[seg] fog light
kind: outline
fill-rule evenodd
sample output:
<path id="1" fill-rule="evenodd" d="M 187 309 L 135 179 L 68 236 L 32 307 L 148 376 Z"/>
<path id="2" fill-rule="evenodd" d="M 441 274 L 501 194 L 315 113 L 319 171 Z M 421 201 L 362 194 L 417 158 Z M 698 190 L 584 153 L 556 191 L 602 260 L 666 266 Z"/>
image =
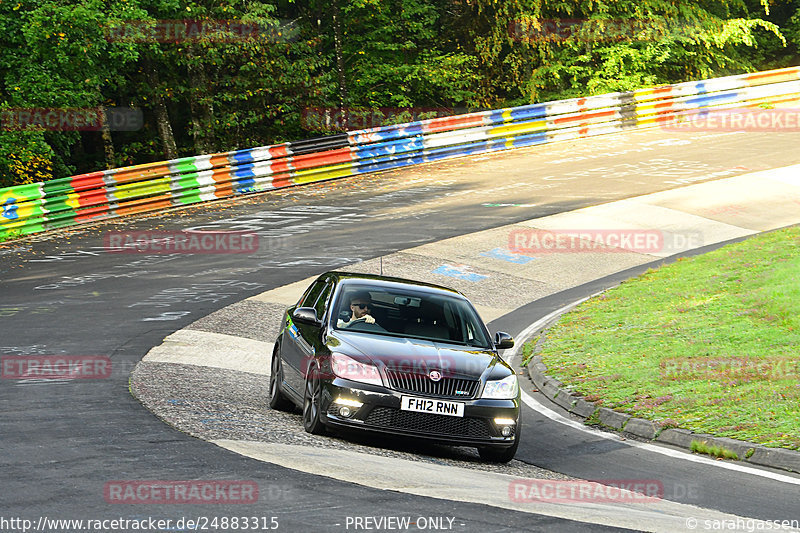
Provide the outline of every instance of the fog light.
<path id="1" fill-rule="evenodd" d="M 348 406 L 356 409 L 360 408 L 363 404 L 356 400 L 345 398 L 337 397 L 333 402 L 340 405 Z"/>
<path id="2" fill-rule="evenodd" d="M 509 437 L 513 434 L 516 421 L 514 419 L 510 418 L 496 417 L 494 421 L 500 432 L 503 437 Z"/>
<path id="3" fill-rule="evenodd" d="M 354 413 L 364 404 L 356 400 L 345 398 L 338 397 L 334 401 L 334 403 L 340 406 L 338 410 L 339 415 L 344 418 L 348 418 L 354 415 Z"/>

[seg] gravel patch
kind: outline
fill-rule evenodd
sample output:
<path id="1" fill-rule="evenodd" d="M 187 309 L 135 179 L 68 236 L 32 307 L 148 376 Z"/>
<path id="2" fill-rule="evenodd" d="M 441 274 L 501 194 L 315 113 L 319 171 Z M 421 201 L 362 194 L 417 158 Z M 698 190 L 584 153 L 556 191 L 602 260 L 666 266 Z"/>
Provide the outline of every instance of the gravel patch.
<path id="1" fill-rule="evenodd" d="M 288 413 L 273 410 L 268 407 L 268 377 L 242 372 L 170 363 L 140 362 L 131 374 L 130 390 L 143 405 L 172 427 L 203 440 L 231 439 L 281 443 L 322 448 L 335 448 L 381 456 L 399 458 L 418 462 L 449 465 L 522 477 L 569 480 L 573 478 L 515 460 L 503 465 L 482 462 L 474 448 L 446 446 L 411 440 L 393 438 L 389 439 L 356 433 L 338 436 L 314 436 L 304 431 L 300 412 Z"/>

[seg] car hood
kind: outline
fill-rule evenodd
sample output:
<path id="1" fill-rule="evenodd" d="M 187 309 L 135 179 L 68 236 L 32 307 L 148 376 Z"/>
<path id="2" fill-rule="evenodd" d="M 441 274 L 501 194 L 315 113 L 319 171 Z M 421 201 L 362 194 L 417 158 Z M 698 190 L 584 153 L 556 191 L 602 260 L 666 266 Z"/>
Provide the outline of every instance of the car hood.
<path id="1" fill-rule="evenodd" d="M 394 370 L 399 372 L 429 375 L 430 371 L 437 370 L 445 377 L 476 379 L 489 372 L 501 361 L 495 352 L 477 347 L 459 346 L 448 343 L 403 337 L 383 336 L 357 332 L 344 332 L 338 331 L 328 337 L 328 347 L 333 351 L 353 356 L 362 362 L 367 362 L 385 370 Z"/>

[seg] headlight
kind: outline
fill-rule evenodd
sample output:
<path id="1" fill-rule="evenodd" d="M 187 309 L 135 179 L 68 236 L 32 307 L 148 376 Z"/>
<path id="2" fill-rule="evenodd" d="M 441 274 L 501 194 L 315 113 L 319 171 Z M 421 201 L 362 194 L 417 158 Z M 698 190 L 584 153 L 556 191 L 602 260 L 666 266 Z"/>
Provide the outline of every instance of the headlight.
<path id="1" fill-rule="evenodd" d="M 331 363 L 333 374 L 339 377 L 350 380 L 375 385 L 382 385 L 382 381 L 377 368 L 372 365 L 361 363 L 343 354 L 334 353 L 331 357 Z"/>
<path id="2" fill-rule="evenodd" d="M 487 382 L 482 394 L 481 398 L 500 399 L 514 399 L 518 395 L 519 389 L 517 376 L 514 373 L 501 380 L 492 380 Z"/>

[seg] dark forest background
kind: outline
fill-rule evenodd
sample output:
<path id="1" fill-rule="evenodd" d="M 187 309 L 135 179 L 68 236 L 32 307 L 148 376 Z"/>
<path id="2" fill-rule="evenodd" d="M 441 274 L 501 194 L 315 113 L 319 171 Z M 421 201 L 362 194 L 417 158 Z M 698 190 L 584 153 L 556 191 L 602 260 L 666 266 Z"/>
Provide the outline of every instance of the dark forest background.
<path id="1" fill-rule="evenodd" d="M 800 1 L 655 0 L 581 1 L 507 0 L 308 0 L 304 1 L 176 0 L 0 0 L 0 187 L 46 180 L 102 169 L 309 138 L 348 129 L 471 110 L 504 107 L 796 65 L 800 35 Z M 141 122 L 132 130 L 59 131 L 22 127 L 14 121 L 21 109 L 105 108 L 119 112 L 141 110 Z M 204 28 L 204 32 L 175 39 L 164 31 Z"/>

